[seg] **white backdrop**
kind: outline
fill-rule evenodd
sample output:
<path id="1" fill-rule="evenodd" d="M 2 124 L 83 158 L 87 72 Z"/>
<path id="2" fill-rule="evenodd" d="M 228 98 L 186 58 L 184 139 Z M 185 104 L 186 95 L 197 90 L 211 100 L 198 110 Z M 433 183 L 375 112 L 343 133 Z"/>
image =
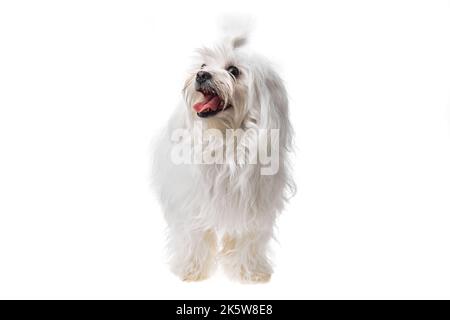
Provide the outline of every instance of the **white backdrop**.
<path id="1" fill-rule="evenodd" d="M 0 6 L 0 298 L 338 298 L 450 298 L 450 58 L 450 1 L 229 1 L 1 1 Z M 149 186 L 150 142 L 178 101 L 187 65 L 194 48 L 213 42 L 218 15 L 229 11 L 250 13 L 256 21 L 252 45 L 275 61 L 288 86 L 296 135 L 295 178 L 300 190 L 278 222 L 278 243 L 274 243 L 276 267 L 271 284 L 242 286 L 217 273 L 212 279 L 199 283 L 182 283 L 169 272 L 165 260 L 165 222 Z"/>

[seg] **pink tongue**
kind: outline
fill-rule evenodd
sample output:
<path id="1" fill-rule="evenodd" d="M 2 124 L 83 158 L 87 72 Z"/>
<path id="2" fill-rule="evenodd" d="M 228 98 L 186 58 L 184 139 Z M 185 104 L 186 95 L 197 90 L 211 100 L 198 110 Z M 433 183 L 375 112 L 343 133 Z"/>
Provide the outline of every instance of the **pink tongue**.
<path id="1" fill-rule="evenodd" d="M 217 96 L 215 96 L 202 102 L 196 103 L 193 107 L 196 112 L 202 112 L 207 109 L 211 109 L 211 111 L 214 111 L 218 109 L 221 101 L 219 97 Z"/>

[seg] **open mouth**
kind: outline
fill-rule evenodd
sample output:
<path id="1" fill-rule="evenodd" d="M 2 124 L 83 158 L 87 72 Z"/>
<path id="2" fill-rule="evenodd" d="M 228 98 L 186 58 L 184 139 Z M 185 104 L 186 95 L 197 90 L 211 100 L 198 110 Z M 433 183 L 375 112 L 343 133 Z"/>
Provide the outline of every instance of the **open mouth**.
<path id="1" fill-rule="evenodd" d="M 197 113 L 198 116 L 204 118 L 212 116 L 230 107 L 230 105 L 225 106 L 224 102 L 217 94 L 214 89 L 198 89 L 197 91 L 201 92 L 204 97 L 203 101 L 194 104 L 193 108 Z"/>

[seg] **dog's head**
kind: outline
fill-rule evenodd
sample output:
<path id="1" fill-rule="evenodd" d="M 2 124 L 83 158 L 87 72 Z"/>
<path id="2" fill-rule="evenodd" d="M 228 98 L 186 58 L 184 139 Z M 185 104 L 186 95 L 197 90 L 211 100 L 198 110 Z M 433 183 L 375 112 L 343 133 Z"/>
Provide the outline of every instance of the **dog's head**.
<path id="1" fill-rule="evenodd" d="M 194 117 L 204 119 L 207 121 L 214 120 L 230 121 L 238 114 L 242 113 L 246 107 L 248 97 L 249 75 L 250 67 L 246 55 L 239 48 L 244 43 L 244 39 L 237 39 L 229 40 L 214 48 L 204 48 L 197 50 L 197 55 L 194 65 L 187 78 L 183 92 L 188 106 Z"/>
<path id="2" fill-rule="evenodd" d="M 205 121 L 209 127 L 222 128 L 246 128 L 250 127 L 267 128 L 280 128 L 284 126 L 289 126 L 287 111 L 287 96 L 282 81 L 270 63 L 262 56 L 249 52 L 245 46 L 246 40 L 245 36 L 226 37 L 218 46 L 211 48 L 202 48 L 198 50 L 194 64 L 188 75 L 183 91 L 191 119 Z"/>

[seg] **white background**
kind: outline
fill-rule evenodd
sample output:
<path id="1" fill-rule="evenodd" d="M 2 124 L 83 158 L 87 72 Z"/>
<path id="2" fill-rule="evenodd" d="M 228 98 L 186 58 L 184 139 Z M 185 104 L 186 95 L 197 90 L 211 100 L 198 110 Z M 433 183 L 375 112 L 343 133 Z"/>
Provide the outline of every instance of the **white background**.
<path id="1" fill-rule="evenodd" d="M 450 298 L 450 58 L 450 1 L 166 1 L 2 1 L 0 5 L 0 298 L 297 298 Z M 178 102 L 187 64 L 194 48 L 214 42 L 217 16 L 227 11 L 250 13 L 256 21 L 252 46 L 274 60 L 287 84 L 296 134 L 295 178 L 300 190 L 278 222 L 278 241 L 274 246 L 276 269 L 271 283 L 264 285 L 242 285 L 231 282 L 220 273 L 202 283 L 183 283 L 173 276 L 165 263 L 165 222 L 149 186 L 150 141 Z"/>

